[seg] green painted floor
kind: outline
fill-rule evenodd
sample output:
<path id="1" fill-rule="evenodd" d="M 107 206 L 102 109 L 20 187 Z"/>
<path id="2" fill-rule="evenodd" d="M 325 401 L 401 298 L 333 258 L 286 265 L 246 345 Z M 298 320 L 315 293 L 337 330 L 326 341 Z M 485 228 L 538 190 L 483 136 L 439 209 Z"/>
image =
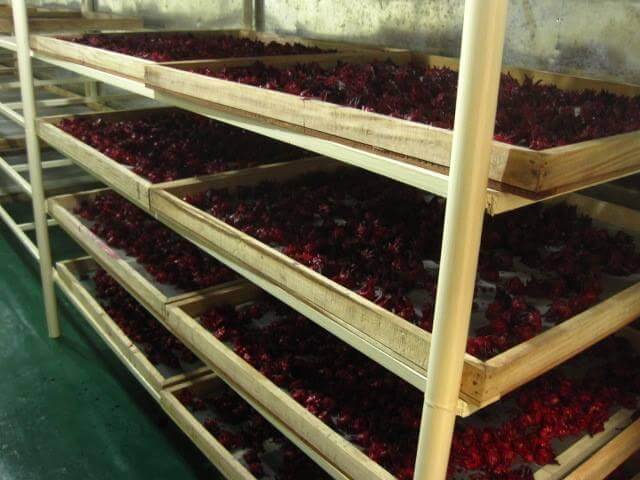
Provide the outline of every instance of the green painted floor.
<path id="1" fill-rule="evenodd" d="M 37 266 L 3 224 L 0 229 L 0 480 L 109 479 L 184 480 L 221 478 L 207 460 L 174 425 L 88 325 L 70 303 L 59 293 L 59 311 L 63 333 L 63 337 L 55 341 L 47 338 Z M 58 231 L 53 240 L 57 258 L 68 258 L 71 252 L 81 252 Z"/>

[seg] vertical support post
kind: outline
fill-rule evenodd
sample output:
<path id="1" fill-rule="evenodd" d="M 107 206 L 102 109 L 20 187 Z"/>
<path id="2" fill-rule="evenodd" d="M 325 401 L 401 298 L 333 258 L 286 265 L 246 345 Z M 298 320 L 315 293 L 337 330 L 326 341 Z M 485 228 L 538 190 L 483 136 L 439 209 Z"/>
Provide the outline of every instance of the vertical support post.
<path id="1" fill-rule="evenodd" d="M 99 84 L 95 80 L 91 80 L 84 83 L 84 96 L 88 99 L 88 103 L 93 103 L 97 102 L 98 97 L 100 94 Z M 81 0 L 81 12 L 83 16 L 91 16 L 96 10 L 95 0 Z"/>
<path id="2" fill-rule="evenodd" d="M 243 0 L 243 28 L 249 30 L 255 30 L 255 19 L 254 0 Z"/>
<path id="3" fill-rule="evenodd" d="M 435 307 L 434 326 L 427 371 L 427 381 L 414 480 L 441 480 L 446 476 L 456 415 L 456 407 L 459 394 L 475 284 L 487 189 L 492 139 L 494 128 L 508 4 L 508 0 L 466 0 L 465 6 L 460 69 L 442 251 Z"/>
<path id="4" fill-rule="evenodd" d="M 91 13 L 95 12 L 95 0 L 81 0 L 81 4 L 80 6 L 83 16 L 89 14 L 87 13 Z"/>
<path id="5" fill-rule="evenodd" d="M 261 32 L 265 31 L 265 21 L 266 23 L 265 14 L 265 4 L 264 0 L 254 0 L 254 27 L 256 31 Z"/>
<path id="6" fill-rule="evenodd" d="M 12 0 L 13 18 L 17 51 L 24 121 L 25 137 L 28 159 L 29 174 L 32 191 L 33 210 L 37 244 L 40 252 L 40 270 L 48 332 L 51 339 L 61 336 L 57 314 L 55 294 L 53 280 L 53 272 L 45 205 L 45 196 L 42 177 L 40 147 L 36 129 L 36 109 L 32 67 L 30 53 L 27 11 L 25 0 Z"/>

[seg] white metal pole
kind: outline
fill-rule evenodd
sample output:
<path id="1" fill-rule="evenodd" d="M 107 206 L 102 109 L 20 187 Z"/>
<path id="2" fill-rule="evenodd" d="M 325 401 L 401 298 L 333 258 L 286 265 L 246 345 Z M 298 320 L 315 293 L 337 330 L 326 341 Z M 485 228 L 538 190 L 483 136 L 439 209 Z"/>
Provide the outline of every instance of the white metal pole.
<path id="1" fill-rule="evenodd" d="M 85 98 L 88 103 L 93 103 L 97 102 L 100 92 L 99 86 L 97 82 L 93 80 L 91 80 L 84 83 L 84 92 Z M 91 16 L 96 10 L 95 0 L 81 0 L 81 11 L 83 16 Z"/>
<path id="2" fill-rule="evenodd" d="M 459 80 L 442 250 L 434 319 L 434 327 L 427 372 L 427 381 L 414 479 L 419 480 L 440 480 L 446 477 L 458 400 L 475 284 L 488 180 L 491 147 L 495 121 L 508 0 L 466 0 L 465 5 Z"/>
<path id="3" fill-rule="evenodd" d="M 254 0 L 243 0 L 243 28 L 250 30 L 255 30 L 255 19 Z"/>
<path id="4" fill-rule="evenodd" d="M 95 4 L 94 0 L 81 0 L 81 4 L 80 6 L 82 14 L 85 15 L 90 14 L 95 12 Z"/>
<path id="5" fill-rule="evenodd" d="M 45 196 L 42 178 L 40 147 L 36 129 L 36 115 L 35 98 L 32 67 L 30 53 L 27 9 L 25 0 L 12 0 L 12 4 L 15 38 L 16 43 L 23 110 L 25 135 L 32 195 L 33 210 L 37 244 L 40 254 L 40 269 L 47 324 L 50 337 L 55 338 L 61 336 L 57 314 L 55 294 L 53 280 L 53 272 L 45 205 Z"/>

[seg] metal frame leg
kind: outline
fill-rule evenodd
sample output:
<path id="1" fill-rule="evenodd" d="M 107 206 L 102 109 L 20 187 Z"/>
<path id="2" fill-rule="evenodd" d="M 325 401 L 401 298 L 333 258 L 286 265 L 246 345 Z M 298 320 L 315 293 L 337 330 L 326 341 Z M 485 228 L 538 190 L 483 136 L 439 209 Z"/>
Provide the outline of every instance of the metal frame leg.
<path id="1" fill-rule="evenodd" d="M 12 0 L 13 19 L 17 52 L 24 121 L 25 136 L 28 158 L 29 173 L 32 191 L 33 210 L 37 244 L 40 254 L 40 269 L 48 333 L 51 338 L 56 338 L 60 336 L 60 332 L 53 279 L 53 271 L 45 204 L 45 197 L 42 178 L 40 147 L 36 129 L 36 113 L 32 66 L 30 54 L 27 10 L 25 0 Z"/>
<path id="2" fill-rule="evenodd" d="M 489 171 L 491 146 L 495 120 L 508 0 L 466 0 L 465 8 L 459 81 L 442 251 L 435 308 L 434 327 L 427 373 L 427 381 L 415 472 L 415 480 L 440 480 L 446 477 L 455 421 L 475 284 Z"/>

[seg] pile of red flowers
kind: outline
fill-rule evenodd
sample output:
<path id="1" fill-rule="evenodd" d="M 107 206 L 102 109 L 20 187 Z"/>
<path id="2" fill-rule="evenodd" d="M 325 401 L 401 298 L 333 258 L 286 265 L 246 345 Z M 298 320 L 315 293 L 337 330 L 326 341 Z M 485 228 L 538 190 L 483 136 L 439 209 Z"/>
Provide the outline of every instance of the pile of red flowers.
<path id="1" fill-rule="evenodd" d="M 302 157 L 304 151 L 280 142 L 191 113 L 181 111 L 151 112 L 134 119 L 119 119 L 87 117 L 74 117 L 62 120 L 58 127 L 121 164 L 131 167 L 134 172 L 155 183 L 249 167 L 259 163 L 282 161 Z"/>
<path id="2" fill-rule="evenodd" d="M 207 415 L 204 421 L 204 426 L 226 449 L 240 457 L 242 461 L 254 476 L 260 479 L 297 480 L 305 478 L 314 479 L 327 478 L 326 474 L 279 432 L 229 388 L 224 387 L 209 395 L 199 396 L 190 390 L 182 390 L 179 394 L 179 400 L 192 411 Z"/>
<path id="3" fill-rule="evenodd" d="M 439 263 L 444 215 L 444 200 L 437 198 L 425 197 L 424 193 L 382 177 L 355 170 L 345 170 L 340 172 L 307 175 L 283 184 L 267 183 L 233 190 L 213 190 L 186 197 L 187 201 L 240 230 L 281 251 L 288 256 L 411 322 L 428 330 L 432 327 L 433 303 L 437 273 L 434 267 L 426 268 L 424 262 Z M 472 332 L 468 348 L 469 353 L 486 358 L 528 339 L 542 331 L 544 319 L 550 324 L 563 321 L 596 303 L 602 290 L 603 275 L 627 275 L 640 270 L 640 257 L 630 236 L 620 232 L 614 235 L 594 225 L 589 218 L 578 215 L 574 207 L 560 204 L 546 208 L 536 205 L 486 220 L 479 269 L 479 279 L 491 282 L 490 291 L 495 290 L 493 303 L 476 306 L 477 314 L 484 314 L 485 321 Z M 411 295 L 421 290 L 428 300 L 416 305 Z M 547 312 L 540 311 L 531 304 L 542 299 L 550 306 Z"/>
<path id="4" fill-rule="evenodd" d="M 296 64 L 289 67 L 280 68 L 257 62 L 247 67 L 234 67 L 216 71 L 207 68 L 196 70 L 201 74 L 333 103 L 449 129 L 453 128 L 457 87 L 457 73 L 449 68 L 425 67 L 414 63 L 398 65 L 389 60 L 362 64 L 338 62 L 334 67 L 326 68 L 316 63 Z M 538 150 L 633 131 L 640 129 L 640 95 L 632 98 L 603 91 L 564 91 L 552 85 L 535 82 L 530 77 L 520 81 L 509 75 L 502 75 L 494 139 Z"/>
<path id="5" fill-rule="evenodd" d="M 202 325 L 278 386 L 284 389 L 306 409 L 361 448 L 366 454 L 402 480 L 412 480 L 423 397 L 417 390 L 297 313 L 271 298 L 247 305 L 215 308 L 200 317 Z M 640 386 L 640 372 L 632 367 L 640 360 L 625 340 L 609 339 L 569 363 L 566 371 L 581 371 L 583 376 L 567 375 L 558 369 L 521 388 L 502 401 L 470 419 L 459 421 L 455 433 L 450 464 L 450 476 L 473 473 L 478 479 L 532 479 L 531 466 L 553 463 L 556 455 L 553 441 L 578 435 L 598 433 L 617 405 L 636 409 Z"/>
<path id="6" fill-rule="evenodd" d="M 251 472 L 258 478 L 275 478 L 267 473 L 276 471 L 278 479 L 296 480 L 307 475 L 311 478 L 326 478 L 319 468 L 238 396 L 229 389 L 225 388 L 217 391 L 215 396 L 201 399 L 188 390 L 183 390 L 179 400 L 193 411 L 201 411 L 207 409 L 216 414 L 205 419 L 204 425 L 226 448 L 233 452 L 242 451 L 242 459 Z M 92 279 L 96 290 L 96 296 L 103 308 L 124 333 L 144 351 L 145 355 L 153 365 L 163 364 L 181 370 L 183 363 L 192 364 L 198 360 L 189 349 L 168 331 L 106 272 L 100 269 L 94 274 Z M 280 450 L 275 458 L 281 459 L 281 463 L 274 461 L 274 444 Z M 265 471 L 265 463 L 269 467 Z"/>
<path id="7" fill-rule="evenodd" d="M 164 62 L 185 60 L 227 58 L 240 57 L 252 57 L 272 55 L 286 55 L 330 53 L 334 50 L 324 50 L 317 47 L 303 45 L 299 43 L 280 43 L 273 41 L 267 43 L 260 41 L 228 35 L 181 33 L 142 33 L 113 35 L 101 34 L 85 34 L 79 37 L 64 39 L 72 42 L 157 62 Z"/>
<path id="8" fill-rule="evenodd" d="M 181 369 L 181 362 L 192 363 L 198 361 L 191 351 L 167 330 L 143 307 L 110 276 L 104 270 L 98 270 L 93 277 L 97 297 L 102 306 L 114 322 L 118 325 L 125 335 L 142 348 L 147 358 L 154 364 L 164 364 L 176 369 Z"/>
<path id="9" fill-rule="evenodd" d="M 183 238 L 113 192 L 106 192 L 100 194 L 90 201 L 82 203 L 74 213 L 91 222 L 91 231 L 112 247 L 124 250 L 129 255 L 135 258 L 158 282 L 173 285 L 185 290 L 201 289 L 219 284 L 234 278 L 234 274 L 230 270 Z"/>

